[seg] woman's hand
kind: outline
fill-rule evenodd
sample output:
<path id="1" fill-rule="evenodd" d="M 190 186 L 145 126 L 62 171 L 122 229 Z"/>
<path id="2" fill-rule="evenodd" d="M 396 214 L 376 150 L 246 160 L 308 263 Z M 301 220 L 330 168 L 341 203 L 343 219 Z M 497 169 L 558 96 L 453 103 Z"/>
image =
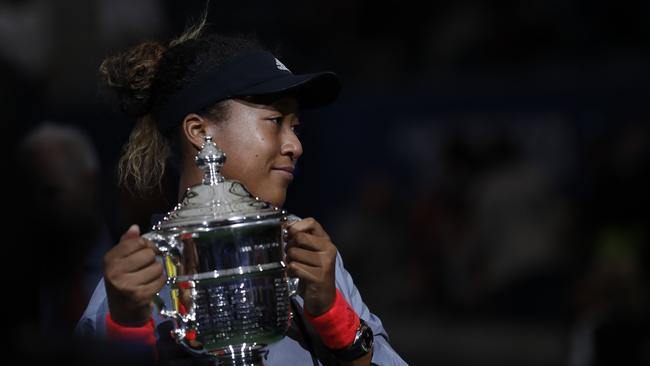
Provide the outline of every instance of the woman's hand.
<path id="1" fill-rule="evenodd" d="M 321 315 L 329 309 L 333 303 L 336 295 L 335 278 L 335 265 L 337 249 L 319 223 L 311 217 L 290 224 L 287 228 L 289 238 L 287 248 L 288 274 L 300 278 L 299 294 L 303 297 L 305 310 L 313 316 Z"/>
<path id="2" fill-rule="evenodd" d="M 144 324 L 149 318 L 151 314 L 153 296 L 162 288 L 166 281 L 162 264 L 156 260 L 152 244 L 140 236 L 140 231 L 137 225 L 133 225 L 122 236 L 119 243 L 104 256 L 104 274 L 108 303 L 112 319 L 116 322 L 124 325 L 133 324 Z"/>

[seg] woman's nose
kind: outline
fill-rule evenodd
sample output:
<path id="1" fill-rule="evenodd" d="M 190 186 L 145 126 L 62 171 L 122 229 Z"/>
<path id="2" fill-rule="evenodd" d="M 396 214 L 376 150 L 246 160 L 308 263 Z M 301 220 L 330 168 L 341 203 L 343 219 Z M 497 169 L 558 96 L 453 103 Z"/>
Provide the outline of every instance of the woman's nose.
<path id="1" fill-rule="evenodd" d="M 286 138 L 285 138 L 281 147 L 281 155 L 289 155 L 293 160 L 297 160 L 301 156 L 303 152 L 302 146 L 300 141 L 293 131 L 290 132 Z"/>

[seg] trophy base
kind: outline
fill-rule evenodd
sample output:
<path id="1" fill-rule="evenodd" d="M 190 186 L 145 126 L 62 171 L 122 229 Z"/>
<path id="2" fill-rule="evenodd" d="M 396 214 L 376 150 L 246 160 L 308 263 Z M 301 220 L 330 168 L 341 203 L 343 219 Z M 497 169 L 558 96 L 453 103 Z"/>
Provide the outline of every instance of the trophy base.
<path id="1" fill-rule="evenodd" d="M 261 349 L 247 349 L 236 352 L 228 353 L 217 356 L 217 360 L 216 365 L 221 366 L 264 366 L 263 358 L 262 354 Z"/>

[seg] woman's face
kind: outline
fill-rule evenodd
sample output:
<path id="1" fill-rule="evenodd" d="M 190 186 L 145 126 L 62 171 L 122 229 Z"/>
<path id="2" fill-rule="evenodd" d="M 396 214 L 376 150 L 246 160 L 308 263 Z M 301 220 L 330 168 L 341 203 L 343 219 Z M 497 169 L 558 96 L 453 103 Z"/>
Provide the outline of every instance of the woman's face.
<path id="1" fill-rule="evenodd" d="M 284 97 L 271 102 L 236 99 L 228 101 L 227 119 L 211 126 L 211 131 L 218 146 L 226 153 L 227 159 L 221 171 L 225 178 L 242 182 L 252 194 L 277 206 L 282 206 L 286 197 L 286 191 L 294 176 L 294 168 L 298 159 L 302 154 L 302 146 L 295 132 L 299 124 L 297 100 L 291 97 Z"/>

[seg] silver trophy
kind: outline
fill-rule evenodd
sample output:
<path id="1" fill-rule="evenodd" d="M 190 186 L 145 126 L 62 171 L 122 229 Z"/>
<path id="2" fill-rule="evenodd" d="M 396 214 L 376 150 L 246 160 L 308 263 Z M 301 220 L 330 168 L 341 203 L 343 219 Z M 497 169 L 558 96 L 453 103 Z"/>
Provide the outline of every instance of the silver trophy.
<path id="1" fill-rule="evenodd" d="M 156 301 L 163 318 L 172 319 L 174 327 L 172 335 L 179 344 L 192 354 L 212 356 L 218 365 L 263 365 L 262 351 L 265 346 L 282 339 L 289 327 L 291 319 L 290 297 L 296 293 L 297 279 L 289 278 L 286 273 L 285 254 L 286 231 L 283 226 L 293 218 L 286 212 L 252 196 L 240 182 L 226 180 L 218 173 L 225 161 L 225 154 L 219 150 L 210 137 L 206 136 L 203 146 L 196 158 L 197 165 L 204 170 L 203 182 L 188 189 L 181 202 L 147 233 L 142 235 L 154 243 L 163 262 L 168 280 L 164 298 L 157 296 Z"/>

